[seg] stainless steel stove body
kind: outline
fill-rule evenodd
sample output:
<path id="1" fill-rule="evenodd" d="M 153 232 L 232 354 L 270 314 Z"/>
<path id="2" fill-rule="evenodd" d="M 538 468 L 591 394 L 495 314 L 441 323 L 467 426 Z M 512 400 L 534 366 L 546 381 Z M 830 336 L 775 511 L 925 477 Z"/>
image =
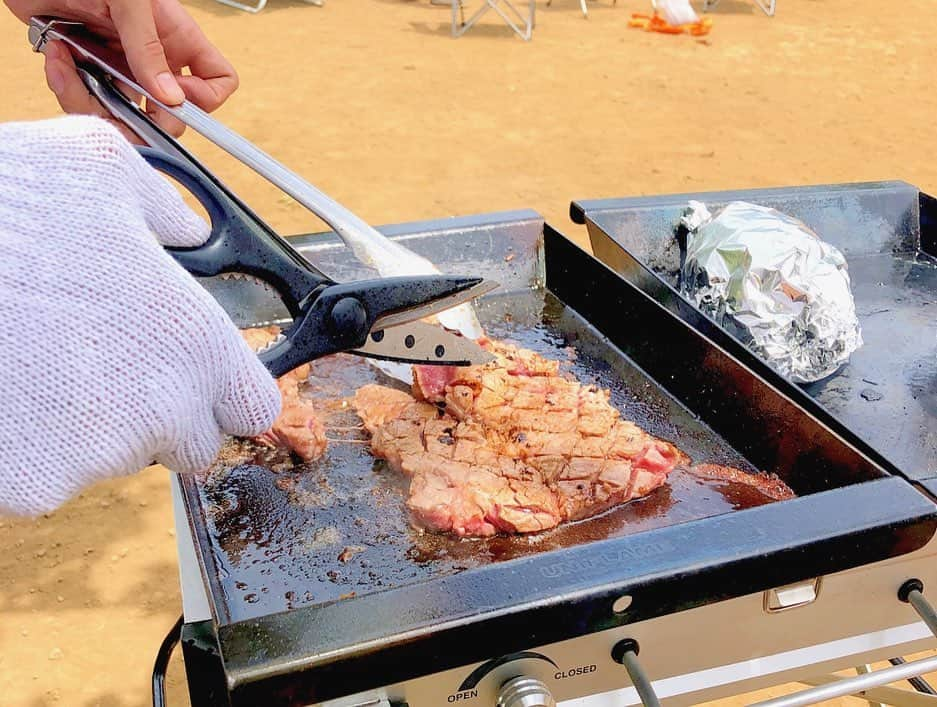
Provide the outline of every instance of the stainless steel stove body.
<path id="1" fill-rule="evenodd" d="M 765 608 L 779 593 L 773 589 L 549 645 L 530 645 L 527 651 L 514 651 L 514 658 L 492 668 L 504 655 L 497 651 L 498 636 L 493 636 L 492 659 L 361 692 L 353 680 L 342 686 L 349 695 L 322 703 L 337 707 L 382 703 L 420 705 L 462 704 L 494 707 L 503 683 L 518 675 L 538 677 L 564 707 L 617 707 L 641 704 L 627 671 L 610 657 L 612 649 L 621 639 L 634 638 L 641 647 L 639 659 L 654 683 L 655 692 L 670 705 L 691 705 L 779 684 L 806 680 L 822 674 L 937 648 L 937 640 L 911 608 L 896 598 L 897 589 L 910 577 L 921 577 L 927 587 L 937 586 L 937 544 L 933 540 L 921 550 L 898 560 L 878 563 L 796 584 L 804 605 L 777 612 Z M 181 498 L 177 493 L 177 524 L 186 624 L 184 635 L 187 671 L 197 704 L 226 704 L 225 684 L 211 679 L 224 669 L 216 657 L 217 637 L 210 631 L 211 617 Z"/>
<path id="2" fill-rule="evenodd" d="M 786 383 L 757 362 L 740 360 L 578 249 L 530 211 L 402 226 L 383 229 L 447 270 L 479 272 L 501 282 L 504 290 L 540 287 L 563 306 L 552 323 L 588 352 L 592 346 L 628 362 L 632 385 L 658 386 L 669 397 L 665 408 L 711 450 L 721 444 L 750 468 L 777 471 L 801 496 L 794 500 L 732 512 L 704 514 L 628 535 L 615 534 L 438 574 L 294 607 L 282 606 L 274 596 L 246 605 L 234 589 L 239 568 L 213 534 L 197 484 L 189 478 L 175 485 L 185 617 L 183 644 L 192 700 L 195 705 L 354 705 L 383 701 L 415 707 L 448 704 L 493 707 L 510 678 L 533 677 L 557 701 L 595 705 L 638 704 L 637 676 L 612 657 L 626 639 L 658 695 L 672 704 L 687 704 L 935 646 L 933 634 L 897 592 L 911 578 L 937 587 L 937 504 L 836 419 L 801 405 Z M 244 282 L 207 283 L 241 326 L 282 317 Z M 295 241 L 330 275 L 347 279 L 364 275 L 332 237 L 304 237 Z M 518 688 L 506 698 L 522 694 L 538 705 L 548 699 Z"/>

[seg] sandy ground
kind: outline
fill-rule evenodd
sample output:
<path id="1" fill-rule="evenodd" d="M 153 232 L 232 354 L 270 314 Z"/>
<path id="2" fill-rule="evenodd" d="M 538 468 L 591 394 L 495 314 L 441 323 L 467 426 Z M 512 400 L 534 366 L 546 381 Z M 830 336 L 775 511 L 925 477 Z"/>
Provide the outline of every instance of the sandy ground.
<path id="1" fill-rule="evenodd" d="M 538 3 L 538 24 L 531 44 L 515 39 L 493 16 L 459 41 L 448 37 L 448 11 L 423 0 L 329 0 L 322 10 L 293 0 L 272 0 L 264 12 L 253 17 L 207 0 L 189 0 L 188 7 L 240 70 L 241 88 L 219 117 L 374 224 L 525 207 L 537 209 L 556 225 L 584 242 L 585 232 L 567 221 L 570 199 L 697 190 L 900 178 L 937 193 L 937 163 L 926 148 L 933 140 L 937 95 L 930 89 L 937 65 L 933 0 L 907 0 L 893 7 L 874 0 L 781 0 L 777 18 L 765 18 L 746 0 L 723 0 L 707 39 L 653 35 L 626 28 L 629 12 L 645 10 L 646 0 L 593 1 L 586 21 L 573 0 Z M 180 611 L 167 472 L 153 468 L 131 478 L 98 485 L 57 513 L 35 521 L 0 521 L 0 705 L 21 707 L 57 704 L 120 707 L 148 704 L 150 666 L 160 639 Z M 0 13 L 0 59 L 3 81 L 0 121 L 53 116 L 58 109 L 43 85 L 40 59 L 28 53 L 24 27 Z M 301 208 L 192 135 L 186 142 L 284 234 L 323 228 Z M 170 677 L 171 705 L 187 704 L 178 660 Z"/>

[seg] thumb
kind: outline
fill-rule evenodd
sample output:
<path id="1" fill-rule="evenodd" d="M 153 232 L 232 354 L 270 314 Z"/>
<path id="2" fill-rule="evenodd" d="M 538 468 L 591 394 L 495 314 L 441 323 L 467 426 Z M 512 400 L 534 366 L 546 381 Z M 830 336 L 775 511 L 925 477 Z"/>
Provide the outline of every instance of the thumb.
<path id="1" fill-rule="evenodd" d="M 182 431 L 182 437 L 174 442 L 170 448 L 155 455 L 155 460 L 168 468 L 181 473 L 195 473 L 203 471 L 210 467 L 224 443 L 224 435 L 213 419 L 209 417 L 199 416 L 189 422 L 188 426 Z"/>
<path id="2" fill-rule="evenodd" d="M 227 433 L 239 436 L 253 436 L 263 433 L 271 427 L 281 411 L 281 393 L 275 381 L 238 331 L 227 322 L 228 337 L 224 340 L 224 371 L 218 371 L 225 375 L 227 384 L 220 399 L 216 401 L 213 411 L 218 424 Z"/>
<path id="3" fill-rule="evenodd" d="M 147 163 L 141 154 L 128 143 L 121 146 L 126 172 L 130 187 L 142 210 L 147 226 L 161 246 L 176 247 L 194 247 L 202 244 L 209 238 L 211 227 L 206 221 L 188 206 L 180 193 L 169 179 Z"/>
<path id="4" fill-rule="evenodd" d="M 185 95 L 175 78 L 169 66 L 162 43 L 157 31 L 151 2 L 147 0 L 111 0 L 109 7 L 111 17 L 118 34 L 132 72 L 141 85 L 160 101 L 167 105 L 178 105 L 184 101 Z"/>

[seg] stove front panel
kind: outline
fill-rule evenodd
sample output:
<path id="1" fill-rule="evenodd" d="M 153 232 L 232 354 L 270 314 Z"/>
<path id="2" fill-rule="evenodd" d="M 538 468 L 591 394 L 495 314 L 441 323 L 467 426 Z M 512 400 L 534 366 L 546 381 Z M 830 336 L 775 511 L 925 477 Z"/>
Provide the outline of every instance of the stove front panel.
<path id="1" fill-rule="evenodd" d="M 624 704 L 640 704 L 624 667 L 611 659 L 612 646 L 626 638 L 636 639 L 640 648 L 638 660 L 653 681 L 660 696 L 673 705 L 689 705 L 784 682 L 937 647 L 937 641 L 910 606 L 897 600 L 897 590 L 908 578 L 921 578 L 933 604 L 937 598 L 937 542 L 935 538 L 925 548 L 904 557 L 802 583 L 776 594 L 759 593 L 626 626 L 504 656 L 498 654 L 499 635 L 492 635 L 492 660 L 434 674 L 377 690 L 323 703 L 323 707 L 352 707 L 386 700 L 390 705 L 495 707 L 502 684 L 514 677 L 527 676 L 539 679 L 562 707 L 619 707 Z M 782 602 L 794 604 L 793 608 L 775 610 L 779 594 Z M 629 600 L 621 599 L 623 609 Z"/>

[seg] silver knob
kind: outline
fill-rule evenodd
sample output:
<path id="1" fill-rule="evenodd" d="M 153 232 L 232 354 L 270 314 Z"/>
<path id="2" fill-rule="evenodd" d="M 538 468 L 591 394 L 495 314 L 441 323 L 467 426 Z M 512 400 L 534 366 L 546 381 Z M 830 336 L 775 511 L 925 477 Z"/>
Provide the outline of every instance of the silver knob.
<path id="1" fill-rule="evenodd" d="M 519 676 L 512 679 L 503 684 L 500 690 L 498 700 L 498 707 L 555 707 L 556 703 L 548 688 L 542 681 L 531 677 Z"/>

